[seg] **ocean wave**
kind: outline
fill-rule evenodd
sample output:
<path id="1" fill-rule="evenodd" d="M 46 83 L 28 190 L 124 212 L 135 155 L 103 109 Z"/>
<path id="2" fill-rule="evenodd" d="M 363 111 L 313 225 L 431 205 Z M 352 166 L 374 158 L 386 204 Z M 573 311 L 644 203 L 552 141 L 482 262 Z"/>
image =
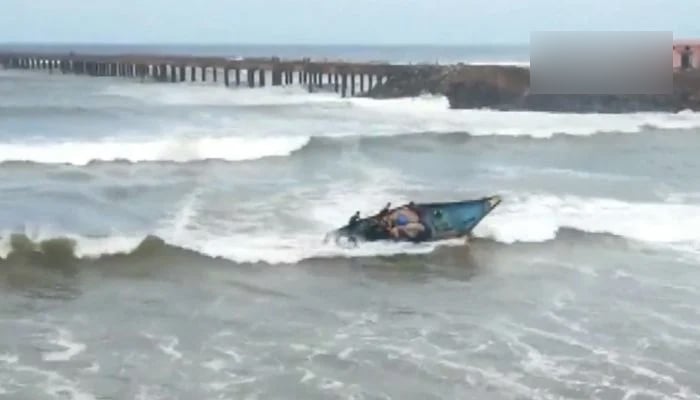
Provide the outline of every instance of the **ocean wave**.
<path id="1" fill-rule="evenodd" d="M 298 259 L 278 260 L 267 260 L 264 256 L 253 259 L 240 259 L 214 254 L 171 243 L 156 235 L 148 235 L 141 238 L 105 238 L 98 241 L 83 238 L 60 236 L 54 238 L 34 241 L 23 234 L 14 234 L 4 240 L 9 250 L 0 258 L 0 268 L 4 265 L 30 265 L 66 271 L 71 271 L 83 264 L 121 267 L 128 264 L 146 265 L 155 264 L 159 267 L 181 263 L 183 265 L 202 257 L 232 265 L 273 265 L 322 262 L 336 260 L 365 259 L 385 259 L 389 257 L 449 257 L 456 252 L 462 256 L 464 251 L 479 249 L 483 252 L 504 251 L 502 246 L 523 245 L 540 247 L 561 244 L 569 246 L 589 242 L 620 248 L 632 244 L 629 239 L 612 234 L 582 231 L 574 228 L 558 228 L 553 238 L 541 241 L 517 243 L 505 243 L 492 238 L 475 237 L 467 246 L 463 240 L 447 241 L 426 246 L 414 245 L 376 245 L 353 251 L 343 249 L 310 255 Z M 692 256 L 694 260 L 700 259 L 700 247 L 689 247 L 669 246 L 665 249 Z"/>
<path id="2" fill-rule="evenodd" d="M 198 218 L 201 206 L 194 194 L 182 203 L 180 209 L 152 233 L 98 237 L 88 237 L 72 234 L 43 233 L 39 228 L 30 236 L 23 233 L 5 233 L 0 238 L 0 256 L 8 262 L 19 259 L 41 264 L 70 264 L 82 260 L 98 260 L 113 256 L 149 257 L 161 256 L 164 251 L 175 251 L 238 263 L 292 264 L 312 259 L 368 257 L 430 254 L 440 249 L 464 246 L 465 242 L 461 239 L 419 244 L 382 242 L 364 243 L 354 249 L 322 242 L 330 221 L 336 221 L 338 212 L 328 204 L 309 207 L 308 226 L 294 232 L 291 227 L 239 232 L 234 230 L 227 233 L 209 230 Z M 631 203 L 610 199 L 566 197 L 535 194 L 531 195 L 504 195 L 504 202 L 477 226 L 473 246 L 488 243 L 504 246 L 528 244 L 566 243 L 572 245 L 588 241 L 619 247 L 626 243 L 665 249 L 695 256 L 700 255 L 700 205 L 651 203 Z M 233 228 L 238 224 L 231 221 Z"/>
<path id="3" fill-rule="evenodd" d="M 492 238 L 504 243 L 529 242 L 539 242 L 555 239 L 562 228 L 569 228 L 591 233 L 610 234 L 642 242 L 661 244 L 691 243 L 700 248 L 700 205 L 671 203 L 633 202 L 604 198 L 587 198 L 575 196 L 560 196 L 548 194 L 519 194 L 504 195 L 505 201 L 475 229 L 475 233 Z"/>
<path id="4" fill-rule="evenodd" d="M 489 145 L 493 141 L 504 144 L 543 140 L 593 140 L 598 135 L 601 139 L 606 136 L 628 134 L 627 132 L 598 130 L 585 135 L 562 133 L 543 138 L 523 133 L 488 135 L 476 135 L 470 132 L 458 131 L 419 131 L 399 133 L 358 134 L 350 133 L 334 133 L 324 136 L 297 135 L 289 136 L 270 135 L 252 136 L 222 136 L 222 132 L 215 132 L 216 136 L 186 134 L 151 138 L 136 137 L 119 139 L 115 137 L 95 140 L 66 140 L 59 142 L 40 139 L 24 142 L 10 142 L 0 143 L 0 163 L 15 162 L 28 162 L 54 164 L 86 165 L 95 162 L 113 162 L 117 161 L 140 162 L 170 162 L 181 163 L 212 160 L 235 162 L 257 160 L 271 157 L 302 156 L 342 151 L 347 148 L 357 149 L 358 145 L 371 147 L 390 147 L 395 149 L 398 144 L 417 145 L 429 151 L 462 143 L 483 144 Z M 638 132 L 652 133 L 658 126 L 639 126 Z"/>
<path id="5" fill-rule="evenodd" d="M 170 243 L 157 235 L 147 235 L 143 237 L 110 237 L 98 239 L 70 235 L 38 240 L 33 240 L 26 235 L 17 233 L 1 239 L 5 250 L 0 259 L 0 264 L 23 264 L 59 269 L 70 269 L 82 263 L 113 263 L 119 261 L 168 261 L 177 262 L 178 259 L 203 257 L 211 259 L 216 259 L 237 265 L 248 264 L 290 264 L 323 260 L 398 256 L 403 257 L 407 255 L 423 256 L 466 245 L 463 240 L 446 241 L 425 246 L 410 244 L 393 244 L 372 245 L 364 244 L 365 248 L 354 250 L 336 248 L 335 251 L 321 252 L 297 259 L 282 260 L 266 260 L 264 256 L 253 259 L 239 259 L 223 256 L 215 253 L 211 254 L 185 246 Z M 615 238 L 621 241 L 625 239 L 606 234 L 591 233 L 574 229 L 561 228 L 554 238 L 544 242 L 557 241 L 574 242 L 584 240 L 599 240 Z M 485 238 L 476 238 L 470 246 L 489 245 L 508 245 L 493 239 Z"/>
<path id="6" fill-rule="evenodd" d="M 700 113 L 573 114 L 538 112 L 504 112 L 486 109 L 472 110 L 451 110 L 444 96 L 429 96 L 381 100 L 359 97 L 343 98 L 333 93 L 308 93 L 300 88 L 228 89 L 222 86 L 184 84 L 165 85 L 159 84 L 119 83 L 109 82 L 106 87 L 96 88 L 94 104 L 87 105 L 78 102 L 84 99 L 65 100 L 64 96 L 53 96 L 39 104 L 39 113 L 43 110 L 84 114 L 94 112 L 119 115 L 113 124 L 100 125 L 102 131 L 89 133 L 91 137 L 82 137 L 60 125 L 55 132 L 44 132 L 44 121 L 38 120 L 36 131 L 13 133 L 11 140 L 0 141 L 0 161 L 22 161 L 83 165 L 92 161 L 127 160 L 133 162 L 171 161 L 180 162 L 217 159 L 227 161 L 251 160 L 273 156 L 287 156 L 311 143 L 327 140 L 342 146 L 342 140 L 367 140 L 381 142 L 398 136 L 410 138 L 426 136 L 433 140 L 448 140 L 456 134 L 473 136 L 548 139 L 563 135 L 587 137 L 605 132 L 636 133 L 651 129 L 691 129 L 700 127 Z M 145 116 L 149 119 L 146 126 L 140 119 Z M 9 133 L 18 128 L 10 126 Z M 11 111 L 13 106 L 4 105 Z"/>
<path id="7" fill-rule="evenodd" d="M 265 87 L 249 88 L 244 86 L 233 88 L 228 88 L 219 83 L 203 82 L 195 83 L 187 82 L 165 85 L 159 83 L 145 84 L 134 82 L 122 82 L 108 86 L 101 91 L 101 95 L 121 97 L 146 104 L 172 106 L 207 106 L 211 107 L 226 106 L 244 107 L 249 106 L 290 106 L 309 105 L 328 103 L 341 103 L 345 102 L 341 97 L 334 93 L 309 93 L 303 86 Z M 242 71 L 241 81 L 246 81 L 246 72 Z"/>
<path id="8" fill-rule="evenodd" d="M 0 162 L 17 161 L 25 161 L 39 163 L 85 165 L 95 161 L 115 161 L 148 162 L 161 161 L 184 162 L 216 159 L 227 161 L 242 161 L 274 156 L 285 156 L 302 147 L 308 142 L 309 137 L 201 137 L 197 138 L 174 137 L 148 140 L 108 139 L 93 141 L 73 141 L 55 142 L 35 141 L 31 143 L 0 143 Z"/>

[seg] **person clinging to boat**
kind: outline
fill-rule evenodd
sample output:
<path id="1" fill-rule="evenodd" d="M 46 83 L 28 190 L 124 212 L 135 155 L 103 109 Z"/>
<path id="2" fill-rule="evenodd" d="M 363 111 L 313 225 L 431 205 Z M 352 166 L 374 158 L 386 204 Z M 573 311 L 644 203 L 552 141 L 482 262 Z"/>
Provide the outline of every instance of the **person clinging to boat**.
<path id="1" fill-rule="evenodd" d="M 421 221 L 420 216 L 412 201 L 409 205 L 401 207 L 388 215 L 389 221 L 392 223 L 388 233 L 395 238 L 405 237 L 411 239 L 415 238 L 426 230 L 425 226 Z"/>
<path id="2" fill-rule="evenodd" d="M 390 211 L 391 203 L 388 203 L 375 217 L 379 222 L 389 236 L 395 238 L 399 238 L 403 237 L 413 239 L 421 233 L 425 231 L 425 227 L 421 220 L 414 203 L 412 201 L 406 206 L 401 207 L 393 211 Z"/>

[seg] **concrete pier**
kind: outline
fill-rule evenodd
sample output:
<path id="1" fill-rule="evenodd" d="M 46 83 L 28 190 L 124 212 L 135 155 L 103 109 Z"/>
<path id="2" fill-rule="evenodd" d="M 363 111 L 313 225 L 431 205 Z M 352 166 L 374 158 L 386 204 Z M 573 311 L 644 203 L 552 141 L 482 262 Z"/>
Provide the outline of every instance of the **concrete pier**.
<path id="1" fill-rule="evenodd" d="M 308 58 L 299 60 L 274 57 L 263 58 L 232 59 L 220 57 L 202 57 L 171 55 L 136 55 L 59 54 L 6 52 L 0 54 L 0 66 L 6 69 L 19 69 L 47 71 L 52 74 L 56 69 L 65 74 L 80 74 L 97 77 L 118 77 L 169 83 L 186 82 L 189 69 L 189 81 L 196 82 L 199 74 L 199 81 L 204 82 L 210 77 L 214 83 L 219 83 L 219 71 L 223 72 L 223 86 L 232 87 L 235 80 L 235 87 L 242 86 L 241 73 L 245 74 L 248 88 L 263 87 L 269 84 L 276 86 L 301 85 L 307 88 L 309 92 L 330 89 L 343 96 L 352 96 L 364 94 L 380 81 L 381 77 L 387 77 L 405 72 L 416 67 L 407 65 L 395 65 L 387 63 L 367 63 L 336 61 L 314 61 Z M 359 75 L 359 90 L 355 87 Z"/>

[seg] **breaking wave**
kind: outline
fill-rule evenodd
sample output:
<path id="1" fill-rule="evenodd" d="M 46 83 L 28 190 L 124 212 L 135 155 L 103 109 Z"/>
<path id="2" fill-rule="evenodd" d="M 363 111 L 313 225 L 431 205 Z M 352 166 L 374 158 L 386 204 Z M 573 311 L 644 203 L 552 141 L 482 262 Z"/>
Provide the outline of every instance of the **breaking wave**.
<path id="1" fill-rule="evenodd" d="M 170 243 L 157 235 L 148 235 L 142 238 L 105 238 L 99 241 L 82 238 L 64 236 L 34 241 L 24 234 L 13 234 L 4 239 L 5 254 L 0 257 L 0 264 L 26 264 L 58 269 L 72 267 L 82 263 L 96 263 L 117 261 L 152 260 L 162 262 L 175 261 L 189 257 L 205 257 L 211 259 L 218 259 L 234 264 L 283 264 L 328 259 L 363 258 L 412 255 L 426 255 L 464 245 L 463 241 L 447 241 L 429 246 L 405 245 L 397 245 L 393 251 L 381 251 L 377 245 L 374 250 L 354 251 L 339 249 L 335 252 L 322 253 L 297 260 L 290 260 L 286 262 L 272 262 L 264 260 L 235 260 L 213 254 L 208 254 Z M 622 244 L 626 239 L 613 235 L 587 232 L 568 228 L 560 228 L 554 237 L 538 244 L 558 241 L 571 242 L 586 240 L 616 239 Z M 489 245 L 503 246 L 507 244 L 488 238 L 476 238 L 470 246 Z M 102 245 L 95 246 L 98 241 Z"/>
<path id="2" fill-rule="evenodd" d="M 581 135 L 566 133 L 551 134 L 543 138 L 523 131 L 488 135 L 482 135 L 458 131 L 438 132 L 410 132 L 380 135 L 337 134 L 326 136 L 236 136 L 164 137 L 151 139 L 109 138 L 92 141 L 76 141 L 68 140 L 60 142 L 34 141 L 21 143 L 0 143 L 0 163 L 13 162 L 29 162 L 51 164 L 68 164 L 82 166 L 95 162 L 127 161 L 132 162 L 173 162 L 177 163 L 214 160 L 234 162 L 319 153 L 342 150 L 348 147 L 355 149 L 359 146 L 396 148 L 398 144 L 415 144 L 429 150 L 433 147 L 448 147 L 469 141 L 469 145 L 515 144 L 531 140 L 583 140 Z M 666 141 L 679 132 L 656 131 L 659 127 L 650 124 L 635 128 L 642 134 L 666 134 Z M 632 132 L 596 130 L 582 135 L 591 140 L 596 140 L 590 136 L 600 136 L 602 140 L 607 136 L 624 134 Z"/>
<path id="3" fill-rule="evenodd" d="M 288 229 L 257 229 L 251 232 L 216 233 L 201 225 L 195 230 L 182 228 L 197 218 L 198 211 L 189 203 L 171 221 L 152 233 L 126 236 L 88 237 L 73 234 L 39 233 L 28 235 L 23 233 L 5 234 L 0 238 L 0 256 L 6 260 L 29 255 L 37 262 L 75 261 L 81 259 L 98 259 L 112 255 L 134 255 L 159 254 L 166 248 L 241 263 L 291 264 L 317 258 L 348 258 L 433 253 L 436 249 L 464 245 L 463 239 L 431 243 L 365 243 L 355 248 L 344 248 L 333 243 L 322 243 L 327 226 L 316 225 L 316 218 L 335 221 L 323 208 L 311 207 L 307 227 L 294 233 Z M 623 242 L 675 250 L 700 255 L 700 206 L 693 204 L 631 203 L 616 200 L 539 195 L 513 195 L 505 198 L 504 202 L 475 229 L 476 244 L 485 241 L 504 246 L 526 244 L 538 245 L 554 242 L 564 242 L 574 244 L 583 240 L 597 240 L 614 237 Z"/>

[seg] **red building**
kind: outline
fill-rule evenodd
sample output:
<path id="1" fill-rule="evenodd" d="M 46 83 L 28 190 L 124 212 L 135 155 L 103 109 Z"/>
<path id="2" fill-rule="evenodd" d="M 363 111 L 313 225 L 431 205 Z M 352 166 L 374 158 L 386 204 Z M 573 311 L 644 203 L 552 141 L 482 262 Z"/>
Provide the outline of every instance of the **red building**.
<path id="1" fill-rule="evenodd" d="M 700 40 L 678 40 L 674 41 L 673 50 L 673 69 L 689 69 L 691 68 L 700 69 Z"/>

